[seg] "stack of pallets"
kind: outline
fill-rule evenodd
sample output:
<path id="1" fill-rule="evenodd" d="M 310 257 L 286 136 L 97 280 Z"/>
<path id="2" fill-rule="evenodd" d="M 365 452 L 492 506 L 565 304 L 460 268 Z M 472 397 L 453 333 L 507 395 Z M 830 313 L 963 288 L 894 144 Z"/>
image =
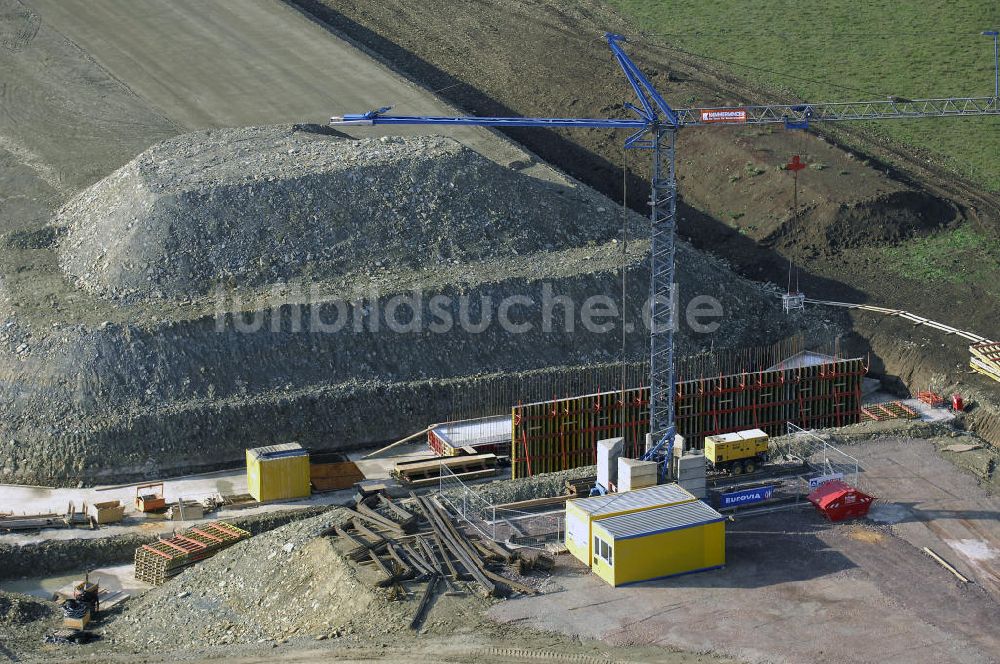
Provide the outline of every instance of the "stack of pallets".
<path id="1" fill-rule="evenodd" d="M 1000 382 L 1000 343 L 991 342 L 987 341 L 970 346 L 971 359 L 970 360 L 970 365 L 972 369 L 999 382 Z"/>
<path id="2" fill-rule="evenodd" d="M 191 528 L 168 538 L 160 538 L 155 542 L 141 546 L 135 551 L 135 579 L 155 585 L 160 585 L 167 579 L 180 573 L 185 568 L 214 555 L 219 551 L 249 537 L 251 533 L 224 522 L 214 522 Z"/>

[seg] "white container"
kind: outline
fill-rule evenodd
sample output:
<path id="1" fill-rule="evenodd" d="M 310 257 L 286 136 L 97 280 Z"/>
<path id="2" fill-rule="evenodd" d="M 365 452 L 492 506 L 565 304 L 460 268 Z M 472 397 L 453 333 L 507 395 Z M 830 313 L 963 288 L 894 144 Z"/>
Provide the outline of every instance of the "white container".
<path id="1" fill-rule="evenodd" d="M 618 437 L 610 439 L 601 440 L 597 441 L 597 482 L 606 489 L 610 490 L 611 484 L 617 485 L 618 476 L 618 459 L 622 455 L 624 444 L 624 438 Z"/>

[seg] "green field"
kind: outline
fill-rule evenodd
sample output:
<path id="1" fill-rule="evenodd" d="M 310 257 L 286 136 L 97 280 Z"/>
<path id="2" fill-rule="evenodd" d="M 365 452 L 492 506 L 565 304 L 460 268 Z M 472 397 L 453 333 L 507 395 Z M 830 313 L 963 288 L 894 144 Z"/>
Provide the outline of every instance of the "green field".
<path id="1" fill-rule="evenodd" d="M 897 96 L 911 98 L 994 95 L 993 39 L 979 34 L 984 30 L 1000 28 L 1000 4 L 995 0 L 923 0 L 919 2 L 834 0 L 817 4 L 763 0 L 751 2 L 706 2 L 702 0 L 608 0 L 611 5 L 636 21 L 650 42 L 726 61 L 719 66 L 769 90 L 788 91 L 808 101 L 853 101 Z M 871 130 L 939 156 L 943 163 L 991 190 L 1000 192 L 1000 117 L 885 121 L 871 124 Z M 669 90 L 663 90 L 668 101 L 682 106 L 682 100 L 671 99 Z"/>
<path id="2" fill-rule="evenodd" d="M 900 245 L 884 249 L 884 267 L 892 273 L 927 282 L 948 282 L 952 283 L 975 282 L 995 285 L 997 276 L 1000 272 L 1000 240 L 985 236 L 966 224 L 931 236 L 914 238 Z"/>

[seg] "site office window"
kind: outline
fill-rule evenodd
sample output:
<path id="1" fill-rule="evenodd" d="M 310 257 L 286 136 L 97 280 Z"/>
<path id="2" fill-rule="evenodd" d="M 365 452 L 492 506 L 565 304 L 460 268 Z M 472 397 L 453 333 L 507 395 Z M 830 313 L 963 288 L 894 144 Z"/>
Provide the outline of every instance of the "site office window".
<path id="1" fill-rule="evenodd" d="M 609 566 L 613 566 L 613 547 L 609 544 L 596 536 L 594 538 L 594 562 L 597 562 L 598 558 L 603 559 Z"/>

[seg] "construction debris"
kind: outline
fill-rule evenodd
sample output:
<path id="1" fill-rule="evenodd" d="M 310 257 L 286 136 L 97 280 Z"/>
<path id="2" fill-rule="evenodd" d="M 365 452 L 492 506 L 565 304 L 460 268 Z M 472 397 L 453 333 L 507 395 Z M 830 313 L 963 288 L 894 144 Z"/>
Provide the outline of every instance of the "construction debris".
<path id="1" fill-rule="evenodd" d="M 502 564 L 521 576 L 532 569 L 551 569 L 550 559 L 541 562 L 541 553 L 527 554 L 512 553 L 492 540 L 469 537 L 454 525 L 446 510 L 433 498 L 419 497 L 411 493 L 409 502 L 404 505 L 383 495 L 362 497 L 353 510 L 355 517 L 351 523 L 333 526 L 326 534 L 335 534 L 349 546 L 348 558 L 360 563 L 370 562 L 379 572 L 378 586 L 395 589 L 393 597 L 400 599 L 410 596 L 403 584 L 408 581 L 428 582 L 411 623 L 411 629 L 418 629 L 430 607 L 439 582 L 443 581 L 448 593 L 454 594 L 454 583 L 472 581 L 483 595 L 506 595 L 513 591 L 525 594 L 536 594 L 537 590 L 524 583 L 497 573 L 489 566 Z"/>
<path id="2" fill-rule="evenodd" d="M 76 526 L 85 526 L 96 529 L 98 522 L 94 517 L 88 515 L 88 509 L 85 503 L 79 512 L 74 503 L 70 502 L 64 514 L 50 513 L 27 515 L 10 515 L 0 517 L 0 532 L 34 531 L 49 528 L 70 528 Z"/>
<path id="3" fill-rule="evenodd" d="M 160 538 L 155 542 L 138 547 L 135 554 L 135 579 L 154 585 L 161 585 L 167 578 L 177 575 L 187 567 L 214 555 L 219 551 L 249 537 L 250 533 L 230 524 L 220 521 L 194 527 L 168 538 Z"/>

